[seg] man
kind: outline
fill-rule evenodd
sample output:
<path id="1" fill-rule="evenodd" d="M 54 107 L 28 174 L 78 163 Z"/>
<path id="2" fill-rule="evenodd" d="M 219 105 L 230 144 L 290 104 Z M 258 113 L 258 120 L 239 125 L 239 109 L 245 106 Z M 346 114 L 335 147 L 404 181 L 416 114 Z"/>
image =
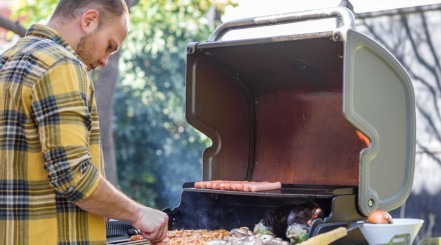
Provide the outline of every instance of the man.
<path id="1" fill-rule="evenodd" d="M 64 244 L 106 244 L 105 217 L 129 221 L 135 227 L 141 230 L 143 236 L 154 243 L 165 238 L 167 231 L 168 216 L 163 212 L 140 205 L 124 195 L 103 178 L 103 164 L 94 89 L 87 72 L 100 66 L 105 67 L 108 61 L 109 56 L 120 48 L 127 34 L 129 24 L 127 7 L 123 0 L 61 0 L 47 25 L 32 25 L 27 34 L 14 46 L 0 55 L 0 244 Z"/>

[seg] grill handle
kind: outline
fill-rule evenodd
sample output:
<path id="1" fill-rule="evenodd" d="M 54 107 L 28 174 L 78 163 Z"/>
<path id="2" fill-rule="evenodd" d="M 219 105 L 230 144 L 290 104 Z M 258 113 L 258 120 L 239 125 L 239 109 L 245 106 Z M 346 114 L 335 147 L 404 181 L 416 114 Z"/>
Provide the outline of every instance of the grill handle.
<path id="1" fill-rule="evenodd" d="M 217 41 L 221 38 L 228 32 L 235 29 L 241 29 L 257 27 L 264 26 L 284 24 L 309 20 L 314 20 L 332 18 L 339 18 L 343 23 L 343 28 L 351 29 L 355 29 L 355 19 L 354 14 L 350 10 L 345 7 L 339 7 L 299 12 L 283 14 L 273 15 L 258 17 L 247 18 L 226 22 L 217 27 L 207 40 L 210 41 Z"/>

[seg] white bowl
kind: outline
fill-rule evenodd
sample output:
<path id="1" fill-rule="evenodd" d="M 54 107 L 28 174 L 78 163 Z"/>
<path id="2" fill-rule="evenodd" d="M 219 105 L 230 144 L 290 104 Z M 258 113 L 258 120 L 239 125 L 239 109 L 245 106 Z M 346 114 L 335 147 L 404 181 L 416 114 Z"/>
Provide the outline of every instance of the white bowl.
<path id="1" fill-rule="evenodd" d="M 377 224 L 365 223 L 360 226 L 360 230 L 370 245 L 379 244 L 388 244 L 393 238 L 395 242 L 395 236 L 400 235 L 404 235 L 409 234 L 409 244 L 412 244 L 424 221 L 421 219 L 416 219 L 402 218 L 404 219 L 397 218 L 393 218 L 393 224 Z M 398 240 L 403 241 L 404 239 Z"/>

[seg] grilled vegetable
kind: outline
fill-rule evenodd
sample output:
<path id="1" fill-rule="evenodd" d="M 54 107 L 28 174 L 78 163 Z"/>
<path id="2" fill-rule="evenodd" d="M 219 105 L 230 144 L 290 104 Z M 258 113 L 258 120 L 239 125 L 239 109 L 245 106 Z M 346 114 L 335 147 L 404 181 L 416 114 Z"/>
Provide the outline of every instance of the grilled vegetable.
<path id="1" fill-rule="evenodd" d="M 308 236 L 308 233 L 304 225 L 300 224 L 293 224 L 289 226 L 286 232 L 286 236 L 289 238 L 290 242 L 290 244 L 297 244 L 307 240 Z"/>
<path id="2" fill-rule="evenodd" d="M 274 236 L 274 235 L 271 228 L 264 225 L 262 224 L 264 223 L 258 223 L 254 228 L 253 232 L 256 236 L 257 234 L 264 235 L 270 235 Z"/>
<path id="3" fill-rule="evenodd" d="M 312 202 L 307 202 L 302 204 L 294 205 L 287 205 L 281 206 L 275 209 L 270 211 L 261 221 L 262 225 L 266 227 L 270 227 L 274 235 L 283 239 L 287 240 L 288 238 L 286 235 L 288 227 L 294 224 L 303 225 L 303 229 L 307 231 L 309 230 L 309 227 L 314 219 L 323 217 L 323 212 L 321 208 L 316 203 Z"/>
<path id="4" fill-rule="evenodd" d="M 393 221 L 392 217 L 388 212 L 381 210 L 375 210 L 368 216 L 366 221 L 369 223 L 380 224 L 389 224 L 393 223 Z"/>

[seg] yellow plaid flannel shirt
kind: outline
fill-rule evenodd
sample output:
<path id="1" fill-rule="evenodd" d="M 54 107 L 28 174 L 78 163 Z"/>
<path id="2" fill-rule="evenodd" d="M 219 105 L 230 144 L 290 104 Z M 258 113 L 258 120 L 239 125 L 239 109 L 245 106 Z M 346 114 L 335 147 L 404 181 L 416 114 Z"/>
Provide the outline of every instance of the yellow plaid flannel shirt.
<path id="1" fill-rule="evenodd" d="M 103 164 L 96 106 L 93 84 L 87 73 L 86 67 L 74 51 L 55 31 L 44 25 L 33 25 L 24 38 L 11 48 L 0 55 L 0 210 L 0 244 L 10 245 L 31 244 L 45 245 L 58 244 L 106 244 L 106 234 L 104 218 L 86 212 L 77 207 L 74 203 L 89 197 L 99 184 L 99 174 L 103 172 Z"/>

